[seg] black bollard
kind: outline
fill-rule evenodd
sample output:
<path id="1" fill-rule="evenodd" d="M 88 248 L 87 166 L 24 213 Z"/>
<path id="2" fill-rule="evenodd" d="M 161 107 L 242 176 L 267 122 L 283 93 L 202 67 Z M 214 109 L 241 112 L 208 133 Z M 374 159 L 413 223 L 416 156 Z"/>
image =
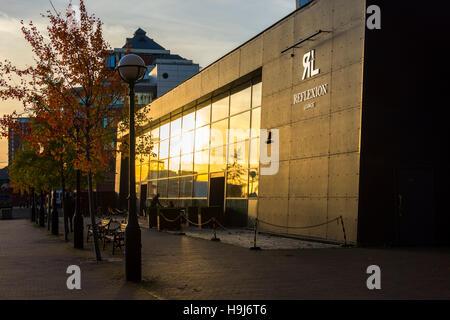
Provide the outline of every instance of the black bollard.
<path id="1" fill-rule="evenodd" d="M 34 222 L 36 221 L 36 206 L 34 190 L 32 190 L 32 199 L 31 216 L 31 221 Z"/>
<path id="2" fill-rule="evenodd" d="M 216 222 L 214 217 L 213 219 L 213 238 L 211 238 L 211 241 L 220 241 L 220 238 L 217 238 L 216 231 Z"/>
<path id="3" fill-rule="evenodd" d="M 59 220 L 57 207 L 56 198 L 57 197 L 53 196 L 52 207 L 53 205 L 52 216 L 51 214 L 52 222 L 51 231 L 53 235 L 58 235 L 59 233 Z"/>
<path id="4" fill-rule="evenodd" d="M 44 200 L 44 195 L 42 191 L 41 192 L 41 202 L 39 214 L 39 226 L 41 227 L 45 227 L 45 217 Z"/>
<path id="5" fill-rule="evenodd" d="M 250 248 L 250 250 L 258 251 L 262 249 L 261 248 L 257 246 L 256 245 L 257 228 L 258 221 L 259 220 L 255 219 L 254 232 L 254 243 L 253 247 Z"/>

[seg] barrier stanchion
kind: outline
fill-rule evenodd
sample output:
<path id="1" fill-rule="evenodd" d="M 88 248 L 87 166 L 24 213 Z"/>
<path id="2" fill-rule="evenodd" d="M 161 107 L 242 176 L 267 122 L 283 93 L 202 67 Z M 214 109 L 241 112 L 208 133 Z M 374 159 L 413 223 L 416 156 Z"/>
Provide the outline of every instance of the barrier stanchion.
<path id="1" fill-rule="evenodd" d="M 342 216 L 338 216 L 338 217 L 331 220 L 326 221 L 326 222 L 314 225 L 308 226 L 284 226 L 278 225 L 261 220 L 257 220 L 260 222 L 264 224 L 278 228 L 295 229 L 299 229 L 297 230 L 303 229 L 307 229 L 314 228 L 328 224 L 336 221 L 339 226 L 339 222 L 341 222 L 343 233 L 344 240 L 344 244 L 341 245 L 344 247 L 351 247 L 351 245 L 347 244 L 346 233 Z"/>
<path id="2" fill-rule="evenodd" d="M 340 216 L 340 219 L 342 227 L 344 239 L 344 243 L 343 247 L 349 247 L 349 245 L 347 243 L 346 234 L 343 218 L 344 217 Z"/>
<path id="3" fill-rule="evenodd" d="M 211 238 L 211 241 L 220 241 L 220 238 L 217 238 L 216 231 L 216 220 L 213 216 L 212 221 L 213 219 L 213 238 Z"/>
<path id="4" fill-rule="evenodd" d="M 258 219 L 255 219 L 254 230 L 254 240 L 253 247 L 250 247 L 250 250 L 257 251 L 261 250 L 261 248 L 257 246 L 256 247 L 256 243 L 257 231 Z"/>

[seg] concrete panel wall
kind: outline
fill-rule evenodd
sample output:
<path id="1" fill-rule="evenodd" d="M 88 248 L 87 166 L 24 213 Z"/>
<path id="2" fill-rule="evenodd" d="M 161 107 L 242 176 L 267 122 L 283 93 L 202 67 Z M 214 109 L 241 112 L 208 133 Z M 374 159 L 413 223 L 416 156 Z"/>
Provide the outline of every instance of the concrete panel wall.
<path id="1" fill-rule="evenodd" d="M 280 129 L 280 147 L 279 170 L 275 175 L 260 177 L 258 213 L 258 219 L 281 227 L 260 223 L 261 230 L 308 236 L 343 241 L 342 227 L 335 223 L 311 229 L 297 229 L 292 227 L 314 225 L 343 215 L 348 241 L 355 242 L 357 221 L 362 78 L 365 17 L 365 0 L 315 0 L 303 8 L 294 12 L 270 28 L 153 102 L 149 117 L 156 119 L 221 88 L 259 68 L 262 70 L 262 99 L 261 128 Z M 302 103 L 294 104 L 294 94 L 310 89 L 323 84 L 328 84 L 327 94 Z M 320 69 L 320 74 L 302 81 L 303 67 L 303 55 L 313 49 L 315 50 L 315 67 Z M 281 51 L 320 29 L 327 31 L 300 45 L 283 53 Z M 307 102 L 315 102 L 314 107 L 305 109 Z"/>
<path id="2" fill-rule="evenodd" d="M 289 177 L 288 192 L 284 181 L 286 173 L 285 164 L 278 174 L 270 178 L 260 177 L 260 190 L 273 190 L 274 194 L 261 191 L 260 198 L 261 203 L 274 199 L 287 201 L 287 205 L 259 208 L 259 220 L 273 219 L 276 215 L 287 216 L 287 223 L 283 229 L 261 224 L 261 228 L 267 231 L 279 232 L 338 241 L 344 240 L 343 227 L 336 222 L 309 229 L 295 228 L 320 224 L 342 216 L 344 221 L 347 241 L 356 243 L 358 201 L 362 76 L 365 17 L 365 1 L 355 0 L 336 1 L 319 0 L 292 15 L 264 35 L 264 50 L 262 75 L 263 83 L 263 94 L 262 127 L 274 129 L 290 128 L 289 133 L 280 129 L 280 150 L 288 150 L 289 158 L 282 159 L 289 164 Z M 295 104 L 293 95 L 324 84 L 328 85 L 328 94 Z M 315 68 L 320 69 L 320 74 L 302 81 L 304 54 L 315 49 Z M 320 29 L 333 32 L 320 34 L 313 39 L 283 53 L 283 49 L 312 34 Z M 315 102 L 314 108 L 304 108 L 309 102 Z M 281 186 L 268 188 L 264 184 L 273 184 Z"/>

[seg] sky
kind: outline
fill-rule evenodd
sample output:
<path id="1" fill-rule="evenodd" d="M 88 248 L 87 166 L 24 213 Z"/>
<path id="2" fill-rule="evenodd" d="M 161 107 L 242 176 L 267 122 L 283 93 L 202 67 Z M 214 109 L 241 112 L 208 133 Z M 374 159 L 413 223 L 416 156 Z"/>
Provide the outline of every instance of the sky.
<path id="1" fill-rule="evenodd" d="M 123 47 L 126 37 L 131 37 L 136 29 L 140 27 L 146 31 L 148 36 L 167 49 L 205 67 L 285 16 L 295 9 L 295 0 L 131 0 L 126 1 L 110 0 L 84 0 L 89 13 L 94 14 L 104 22 L 104 37 L 112 48 Z M 20 20 L 32 21 L 43 31 L 48 23 L 40 14 L 53 9 L 49 0 L 0 0 L 0 61 L 8 59 L 21 68 L 33 63 L 31 48 L 24 39 L 20 29 Z M 15 110 L 21 113 L 23 109 L 20 101 L 0 101 L 0 117 Z M 0 139 L 0 169 L 7 165 L 7 139 Z M 57 11 L 64 12 L 71 0 L 50 0 Z M 71 5 L 78 6 L 78 0 L 73 0 Z"/>

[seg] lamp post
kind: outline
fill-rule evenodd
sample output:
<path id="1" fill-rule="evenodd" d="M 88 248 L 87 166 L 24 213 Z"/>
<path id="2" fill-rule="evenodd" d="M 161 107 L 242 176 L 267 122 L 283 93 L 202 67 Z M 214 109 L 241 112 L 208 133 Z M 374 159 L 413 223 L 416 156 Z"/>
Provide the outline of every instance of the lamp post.
<path id="1" fill-rule="evenodd" d="M 34 222 L 36 221 L 36 206 L 35 195 L 34 188 L 31 189 L 32 199 L 31 216 L 31 221 Z"/>
<path id="2" fill-rule="evenodd" d="M 135 123 L 134 114 L 135 110 L 134 91 L 134 87 L 135 83 L 142 79 L 146 71 L 146 67 L 142 58 L 134 54 L 128 54 L 121 58 L 117 67 L 120 77 L 129 84 L 129 96 L 130 100 L 129 107 L 129 174 L 128 223 L 125 232 L 125 272 L 127 281 L 140 282 L 142 273 L 141 268 L 141 233 L 136 212 L 136 197 L 135 174 Z"/>

